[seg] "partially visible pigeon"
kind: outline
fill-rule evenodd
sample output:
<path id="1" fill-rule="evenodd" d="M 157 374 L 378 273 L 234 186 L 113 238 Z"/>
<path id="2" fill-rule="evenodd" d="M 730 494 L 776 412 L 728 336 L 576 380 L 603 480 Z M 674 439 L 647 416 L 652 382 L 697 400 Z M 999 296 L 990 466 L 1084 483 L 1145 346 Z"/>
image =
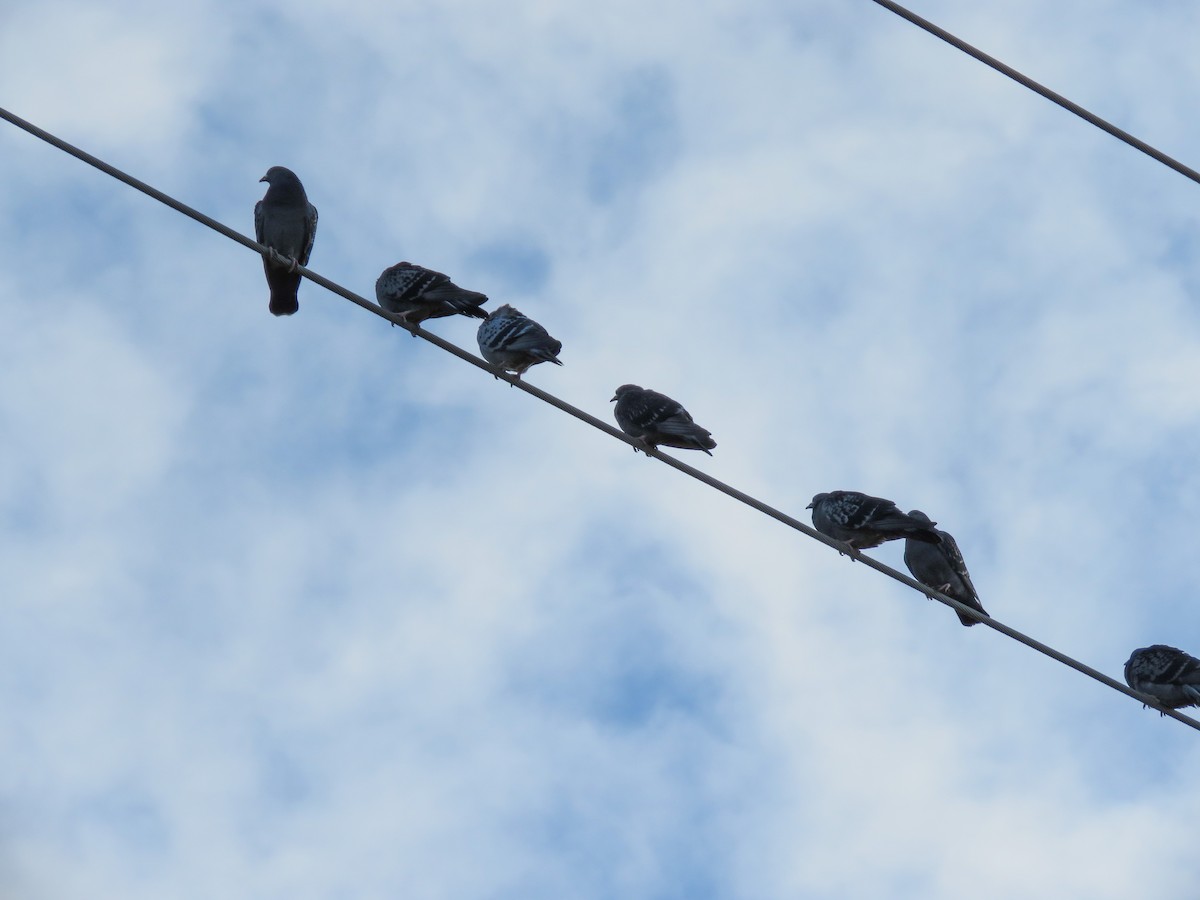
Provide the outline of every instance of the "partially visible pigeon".
<path id="1" fill-rule="evenodd" d="M 447 275 L 407 262 L 401 262 L 384 270 L 376 281 L 376 295 L 379 305 L 389 312 L 398 315 L 405 324 L 418 325 L 427 319 L 459 314 L 485 320 L 487 313 L 478 308 L 489 299 L 485 294 L 461 288 L 454 284 Z"/>
<path id="2" fill-rule="evenodd" d="M 476 336 L 482 356 L 491 364 L 505 371 L 514 373 L 518 378 L 533 365 L 544 362 L 563 365 L 557 358 L 563 344 L 549 335 L 545 328 L 510 305 L 505 304 L 493 311 L 480 325 Z"/>
<path id="3" fill-rule="evenodd" d="M 318 217 L 317 209 L 308 202 L 303 186 L 297 176 L 287 168 L 274 165 L 260 181 L 269 185 L 265 195 L 255 206 L 255 240 L 271 249 L 269 254 L 264 254 L 263 264 L 270 291 L 269 311 L 277 316 L 290 315 L 298 310 L 297 292 L 302 276 L 296 272 L 297 265 L 306 267 L 313 247 Z"/>
<path id="4" fill-rule="evenodd" d="M 711 456 L 711 450 L 717 446 L 709 431 L 694 423 L 691 415 L 676 401 L 660 393 L 627 383 L 617 388 L 611 402 L 617 402 L 613 414 L 624 433 L 640 440 L 644 448 L 649 449 L 662 445 L 684 449 L 700 450 Z"/>
<path id="5" fill-rule="evenodd" d="M 905 542 L 904 561 L 915 579 L 925 585 L 943 593 L 986 616 L 956 541 L 947 531 L 936 530 L 941 539 L 941 544 L 932 544 L 924 540 L 908 537 Z M 908 512 L 910 518 L 930 525 L 934 524 L 927 515 L 917 509 Z M 963 626 L 972 626 L 978 624 L 978 620 L 959 612 L 958 616 Z"/>
<path id="6" fill-rule="evenodd" d="M 1200 706 L 1200 661 L 1181 650 L 1165 645 L 1155 645 L 1135 650 L 1125 665 L 1124 674 L 1127 684 L 1134 690 L 1151 696 L 1162 706 L 1173 708 Z"/>
<path id="7" fill-rule="evenodd" d="M 820 532 L 859 550 L 878 546 L 886 541 L 904 538 L 911 538 L 933 544 L 941 544 L 942 538 L 934 527 L 936 523 L 916 519 L 901 512 L 892 501 L 863 494 L 858 491 L 837 491 L 816 494 L 807 508 L 812 509 L 813 526 Z"/>

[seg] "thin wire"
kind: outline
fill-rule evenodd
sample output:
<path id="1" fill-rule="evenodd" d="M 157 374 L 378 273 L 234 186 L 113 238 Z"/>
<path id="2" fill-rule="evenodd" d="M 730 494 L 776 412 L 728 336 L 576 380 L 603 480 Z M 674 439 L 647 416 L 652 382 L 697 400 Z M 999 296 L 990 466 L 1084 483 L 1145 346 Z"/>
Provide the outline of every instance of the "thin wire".
<path id="1" fill-rule="evenodd" d="M 983 616 L 977 611 L 826 535 L 773 507 L 709 475 L 657 450 L 651 450 L 647 454 L 722 493 L 874 569 L 1089 677 L 1200 731 L 1200 721 L 1165 707 L 1099 671 L 990 617 Z M 457 357 L 611 436 L 645 452 L 640 442 L 588 413 L 522 380 L 503 371 L 436 335 L 403 322 L 374 303 L 304 267 L 298 267 L 297 271 L 321 286 L 371 312 L 404 328 Z M 0 117 L 24 130 L 249 248 L 262 255 L 267 248 L 173 198 L 1 108 Z"/>
<path id="2" fill-rule="evenodd" d="M 1040 95 L 1195 182 L 1200 184 L 1200 172 L 1171 157 L 1122 129 L 977 48 L 937 25 L 921 17 L 892 0 L 872 0 L 877 4 L 905 19 Z"/>

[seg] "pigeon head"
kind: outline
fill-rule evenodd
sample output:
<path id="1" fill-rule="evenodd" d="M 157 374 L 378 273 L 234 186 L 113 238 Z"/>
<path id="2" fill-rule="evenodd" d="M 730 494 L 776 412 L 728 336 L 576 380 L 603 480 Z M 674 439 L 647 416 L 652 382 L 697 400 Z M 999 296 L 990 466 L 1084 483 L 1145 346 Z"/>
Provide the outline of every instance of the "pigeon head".
<path id="1" fill-rule="evenodd" d="M 273 186 L 277 184 L 282 184 L 299 183 L 298 177 L 290 170 L 281 166 L 272 166 L 260 180 L 260 182 L 265 182 Z"/>
<path id="2" fill-rule="evenodd" d="M 521 317 L 522 315 L 517 309 L 508 304 L 504 304 L 496 308 L 489 313 L 487 317 L 488 321 L 502 319 L 509 317 Z"/>
<path id="3" fill-rule="evenodd" d="M 812 498 L 812 500 L 806 509 L 812 509 L 819 504 L 831 497 L 829 493 L 819 493 Z"/>
<path id="4" fill-rule="evenodd" d="M 919 510 L 911 510 L 907 513 L 909 517 L 913 518 L 925 523 L 934 524 L 930 518 L 926 514 Z"/>
<path id="5" fill-rule="evenodd" d="M 617 388 L 613 398 L 611 398 L 610 402 L 615 402 L 622 396 L 627 393 L 635 391 L 641 391 L 642 387 L 631 384 L 626 384 Z"/>

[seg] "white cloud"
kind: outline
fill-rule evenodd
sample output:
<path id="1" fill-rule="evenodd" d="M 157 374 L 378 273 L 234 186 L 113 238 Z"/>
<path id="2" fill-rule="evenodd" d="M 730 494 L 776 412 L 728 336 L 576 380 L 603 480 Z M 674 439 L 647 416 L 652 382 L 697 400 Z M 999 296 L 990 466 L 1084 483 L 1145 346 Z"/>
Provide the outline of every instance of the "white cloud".
<path id="1" fill-rule="evenodd" d="M 54 2 L 37 6 L 18 3 L 5 13 L 3 35 L 0 39 L 0 80 L 10 87 L 6 101 L 9 109 L 72 142 L 90 144 L 95 150 L 116 150 L 151 158 L 150 146 L 160 151 L 190 125 L 212 59 L 205 54 L 208 48 L 225 44 L 220 17 L 206 16 L 203 7 L 166 11 L 143 4 L 127 3 L 100 5 L 75 2 Z M 206 40 L 194 40 L 202 28 Z"/>
<path id="2" fill-rule="evenodd" d="M 1136 889 L 1178 896 L 1198 874 L 1184 841 L 1198 788 L 1193 733 L 982 627 L 962 629 L 953 614 L 306 284 L 297 317 L 271 319 L 259 262 L 244 250 L 11 129 L 0 129 L 6 165 L 0 234 L 9 249 L 2 416 L 0 694 L 11 720 L 0 743 L 0 873 L 14 897 L 417 897 L 1124 896 Z M 0 58 L 14 109 L 245 231 L 269 164 L 294 166 L 322 214 L 313 267 L 368 296 L 378 271 L 407 257 L 532 314 L 564 342 L 564 367 L 528 378 L 609 422 L 613 387 L 632 380 L 677 396 L 720 442 L 714 456 L 686 460 L 798 517 L 816 491 L 858 487 L 925 510 L 956 534 L 992 614 L 1116 676 L 1131 648 L 1157 641 L 1189 646 L 1196 342 L 1188 185 L 1160 167 L 877 8 L 732 6 L 405 5 L 356 4 L 162 10 L 19 7 L 8 14 Z M 1073 17 L 1037 4 L 932 7 L 919 11 L 1186 156 L 1190 97 L 1171 66 L 1194 66 L 1187 9 L 1131 17 L 1115 3 Z M 439 319 L 431 329 L 472 350 L 475 323 Z M 896 545 L 872 553 L 899 567 Z"/>

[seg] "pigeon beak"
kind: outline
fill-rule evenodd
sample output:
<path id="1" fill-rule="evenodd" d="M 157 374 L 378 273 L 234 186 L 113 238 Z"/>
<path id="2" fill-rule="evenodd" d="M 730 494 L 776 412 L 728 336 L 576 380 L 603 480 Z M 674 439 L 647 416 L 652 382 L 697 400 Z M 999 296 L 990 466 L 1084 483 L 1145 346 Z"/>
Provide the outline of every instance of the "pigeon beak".
<path id="1" fill-rule="evenodd" d="M 814 504 L 812 502 L 805 507 L 807 509 L 812 509 L 814 508 Z"/>
<path id="2" fill-rule="evenodd" d="M 610 399 L 610 402 L 616 402 L 618 398 L 616 397 L 618 396 L 614 396 L 614 397 Z"/>

